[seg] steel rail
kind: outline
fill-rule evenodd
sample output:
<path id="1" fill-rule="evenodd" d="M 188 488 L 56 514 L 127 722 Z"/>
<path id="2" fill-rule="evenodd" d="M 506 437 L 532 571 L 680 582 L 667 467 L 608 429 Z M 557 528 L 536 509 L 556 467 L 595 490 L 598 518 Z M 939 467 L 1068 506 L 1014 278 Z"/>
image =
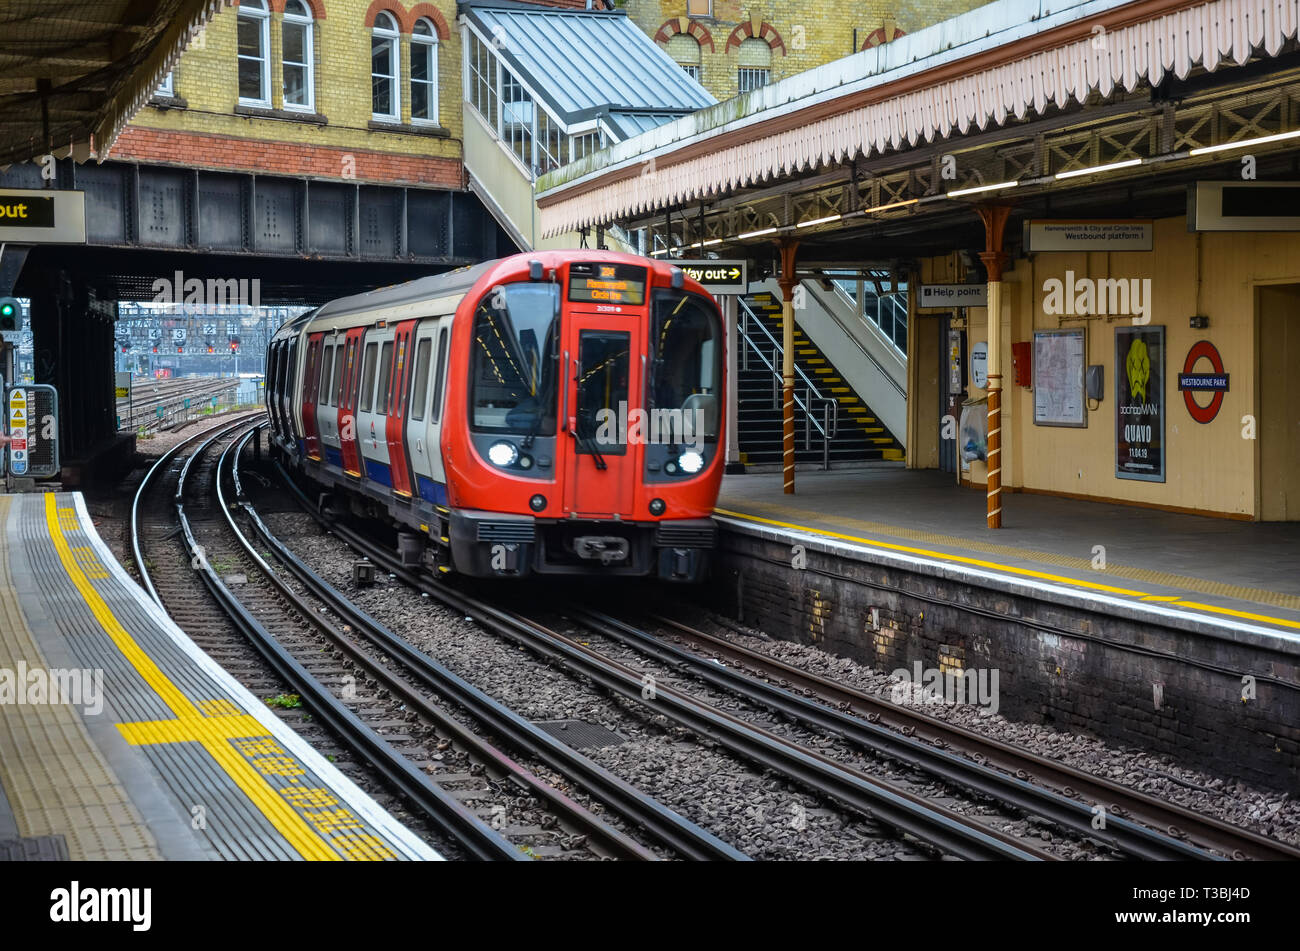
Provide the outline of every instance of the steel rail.
<path id="1" fill-rule="evenodd" d="M 240 601 L 228 589 L 200 551 L 196 537 L 184 507 L 183 493 L 192 463 L 222 439 L 250 422 L 246 421 L 218 428 L 214 434 L 201 433 L 176 447 L 186 446 L 206 435 L 185 461 L 173 500 L 183 536 L 202 580 L 218 605 L 276 672 L 302 695 L 320 719 L 426 813 L 435 825 L 464 846 L 474 858 L 529 859 L 447 793 L 433 785 L 421 771 L 398 753 L 350 711 L 284 649 Z M 218 478 L 218 503 L 225 509 Z"/>
<path id="2" fill-rule="evenodd" d="M 1056 857 L 1007 834 L 980 826 L 943 807 L 936 806 L 910 793 L 893 789 L 880 782 L 759 728 L 671 687 L 655 686 L 652 701 L 643 698 L 643 675 L 530 620 L 495 607 L 445 585 L 436 584 L 399 563 L 394 556 L 338 521 L 327 523 L 342 540 L 409 585 L 471 617 L 490 630 L 579 673 L 611 693 L 637 704 L 651 703 L 656 712 L 718 742 L 737 755 L 782 774 L 823 795 L 843 803 L 903 833 L 960 858 L 1038 860 Z"/>
<path id="3" fill-rule="evenodd" d="M 900 736 L 903 729 L 921 745 L 933 747 L 937 744 L 975 757 L 975 761 L 1050 788 L 1067 797 L 1079 797 L 1105 806 L 1108 816 L 1129 817 L 1142 824 L 1217 851 L 1235 859 L 1300 860 L 1299 848 L 1123 785 L 1072 766 L 1031 754 L 1018 747 L 814 674 L 777 659 L 661 615 L 651 615 L 654 620 L 681 633 L 686 638 L 737 663 L 750 665 L 763 674 L 774 676 L 845 711 L 854 711 L 878 728 Z"/>
<path id="4" fill-rule="evenodd" d="M 403 662 L 413 676 L 430 688 L 456 701 L 520 752 L 535 757 L 555 769 L 578 780 L 594 794 L 643 827 L 659 841 L 689 858 L 703 860 L 745 860 L 749 857 L 526 720 L 392 632 L 346 599 L 339 604 L 340 616 L 380 648 Z M 274 554 L 301 582 L 320 597 L 327 597 L 332 588 L 261 525 L 257 532 Z M 308 514 L 343 537 L 341 527 L 319 515 L 281 467 L 276 466 L 287 487 Z M 371 556 L 377 565 L 384 564 L 377 553 Z"/>
<path id="5" fill-rule="evenodd" d="M 734 668 L 721 666 L 604 613 L 589 609 L 569 607 L 563 610 L 578 621 L 601 634 L 748 701 L 779 712 L 792 719 L 845 740 L 862 749 L 902 762 L 943 780 L 1005 802 L 1029 814 L 1041 817 L 1084 836 L 1104 841 L 1120 852 L 1143 860 L 1214 859 L 1221 858 L 1172 835 L 1160 833 L 1132 821 L 1108 813 L 1102 814 L 1087 804 L 965 758 L 929 743 L 913 738 L 748 675 Z"/>
<path id="6" fill-rule="evenodd" d="M 657 855 L 599 818 L 483 739 L 352 640 L 340 633 L 266 565 L 243 530 L 235 528 L 241 544 L 275 588 L 356 664 L 463 747 L 471 756 L 533 794 L 574 831 L 584 833 L 590 841 L 599 843 L 610 857 L 637 860 L 659 860 Z M 228 466 L 237 504 L 225 511 L 241 510 L 253 525 L 254 532 L 269 549 L 272 556 L 285 567 L 320 601 L 380 650 L 403 663 L 403 671 L 428 689 L 444 693 L 439 679 L 425 674 L 423 662 L 434 663 L 368 615 L 308 567 L 272 533 L 244 494 L 238 456 L 253 436 L 252 431 L 241 438 Z M 500 708 L 506 718 L 520 719 L 522 725 L 559 748 L 557 755 L 542 760 L 570 776 L 577 770 L 564 769 L 568 759 L 582 760 L 595 770 L 601 769 L 580 754 L 480 693 L 485 702 Z M 497 722 L 481 718 L 495 728 Z M 447 677 L 459 679 L 448 671 Z"/>

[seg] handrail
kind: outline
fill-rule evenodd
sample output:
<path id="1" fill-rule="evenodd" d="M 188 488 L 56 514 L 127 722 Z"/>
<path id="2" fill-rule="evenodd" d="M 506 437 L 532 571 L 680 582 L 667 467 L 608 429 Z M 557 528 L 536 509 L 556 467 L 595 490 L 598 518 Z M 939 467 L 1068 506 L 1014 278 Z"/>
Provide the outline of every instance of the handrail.
<path id="1" fill-rule="evenodd" d="M 746 312 L 748 317 L 753 317 L 758 326 L 774 347 L 776 353 L 783 353 L 784 349 L 781 343 L 777 342 L 775 338 L 763 323 L 756 316 L 743 297 L 738 297 L 739 304 Z M 817 398 L 825 398 L 820 392 L 812 381 L 796 363 L 794 368 L 798 376 Z"/>
<path id="2" fill-rule="evenodd" d="M 823 395 L 797 364 L 793 367 L 805 386 L 805 397 L 801 398 L 797 389 L 792 395 L 794 403 L 804 412 L 804 449 L 812 449 L 812 429 L 816 429 L 822 440 L 822 469 L 829 470 L 830 443 L 838 433 L 838 402 L 835 398 Z M 749 351 L 753 352 L 772 375 L 773 387 L 773 407 L 780 407 L 784 377 L 774 364 L 776 355 L 784 352 L 783 348 L 742 297 L 737 297 L 743 312 L 736 328 L 741 344 L 742 366 L 747 369 Z M 749 327 L 752 318 L 773 347 L 773 362 L 769 360 L 750 334 Z M 820 422 L 812 409 L 815 404 L 820 404 L 822 412 Z"/>
<path id="3" fill-rule="evenodd" d="M 906 390 L 894 379 L 892 375 L 881 363 L 862 343 L 831 308 L 822 306 L 826 313 L 840 328 L 844 333 L 870 362 L 875 366 L 882 376 L 898 395 L 906 399 Z M 897 346 L 885 334 L 877 325 L 876 331 L 887 340 L 890 346 L 897 350 Z M 832 280 L 832 284 L 835 288 L 836 292 L 842 294 L 852 302 L 852 298 Z M 813 292 L 821 291 L 816 280 L 806 282 L 814 286 Z M 863 323 L 870 325 L 872 322 L 867 320 L 861 313 L 861 305 L 859 301 L 858 306 L 859 316 L 863 316 Z M 904 361 L 907 355 L 902 354 Z"/>
<path id="4" fill-rule="evenodd" d="M 748 319 L 738 329 L 739 334 L 773 375 L 773 406 L 778 408 L 781 404 L 780 394 L 783 388 L 784 378 L 782 371 L 777 369 L 766 357 L 747 332 Z M 738 301 L 748 317 L 752 317 L 774 348 L 774 358 L 777 353 L 783 353 L 783 348 L 755 315 L 743 298 L 737 297 Z M 819 400 L 823 398 L 800 368 L 796 365 L 795 370 Z M 807 415 L 812 414 L 809 408 L 795 391 L 794 400 Z M 814 424 L 824 436 L 825 430 L 814 420 Z"/>

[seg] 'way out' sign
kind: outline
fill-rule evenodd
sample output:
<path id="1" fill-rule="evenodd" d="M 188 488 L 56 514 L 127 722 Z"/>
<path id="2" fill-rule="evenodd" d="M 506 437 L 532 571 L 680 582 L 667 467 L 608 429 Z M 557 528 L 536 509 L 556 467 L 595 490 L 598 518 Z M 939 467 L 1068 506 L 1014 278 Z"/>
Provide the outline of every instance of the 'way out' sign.
<path id="1" fill-rule="evenodd" d="M 44 189 L 0 189 L 0 242 L 11 242 L 16 244 L 67 243 L 84 244 L 86 240 L 84 193 L 79 191 Z"/>

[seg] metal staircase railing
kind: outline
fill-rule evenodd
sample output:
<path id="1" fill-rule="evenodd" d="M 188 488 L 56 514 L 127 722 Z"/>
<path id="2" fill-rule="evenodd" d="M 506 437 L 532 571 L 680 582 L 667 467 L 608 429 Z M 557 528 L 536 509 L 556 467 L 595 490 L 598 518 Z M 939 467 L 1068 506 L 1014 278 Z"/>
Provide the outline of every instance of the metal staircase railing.
<path id="1" fill-rule="evenodd" d="M 737 297 L 741 312 L 737 330 L 741 339 L 740 362 L 741 369 L 748 370 L 750 352 L 754 354 L 772 376 L 773 397 L 772 404 L 776 410 L 782 407 L 783 374 L 779 366 L 784 351 L 782 346 L 753 311 L 746 300 Z M 822 452 L 822 468 L 828 471 L 830 446 L 838 431 L 838 402 L 832 397 L 823 395 L 813 382 L 796 363 L 794 367 L 797 378 L 805 385 L 802 399 L 797 386 L 794 393 L 795 407 L 803 412 L 804 450 L 812 450 L 814 428 L 820 436 Z M 771 345 L 773 358 L 769 361 L 759 344 L 756 334 L 751 333 L 751 327 L 756 327 Z M 814 406 L 821 410 L 821 420 L 817 419 L 813 410 Z"/>

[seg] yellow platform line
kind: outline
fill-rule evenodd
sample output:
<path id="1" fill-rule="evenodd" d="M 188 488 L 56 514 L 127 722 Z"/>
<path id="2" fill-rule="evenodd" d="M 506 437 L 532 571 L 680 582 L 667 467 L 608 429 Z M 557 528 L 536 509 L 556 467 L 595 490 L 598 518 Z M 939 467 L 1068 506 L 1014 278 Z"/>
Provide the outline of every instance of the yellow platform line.
<path id="1" fill-rule="evenodd" d="M 61 526 L 54 493 L 46 494 L 45 514 L 50 535 L 65 571 L 101 628 L 137 672 L 176 716 L 165 734 L 156 723 L 120 724 L 119 729 L 128 742 L 144 743 L 190 741 L 199 742 L 255 806 L 298 853 L 308 860 L 341 860 L 341 856 L 323 840 L 299 813 L 274 791 L 244 756 L 229 743 L 232 737 L 271 737 L 265 726 L 249 715 L 206 717 L 166 675 L 121 624 L 88 579 L 72 553 Z"/>
<path id="2" fill-rule="evenodd" d="M 1150 592 L 1128 589 L 996 562 L 841 533 L 825 529 L 767 518 L 716 507 L 717 514 L 895 551 L 984 568 L 1000 572 L 1071 585 L 1105 593 L 1149 601 L 1156 599 Z M 1171 605 L 1262 622 L 1300 630 L 1300 622 L 1266 615 L 1235 610 L 1174 597 L 1165 601 Z M 960 544 L 962 540 L 954 538 L 954 544 Z"/>

